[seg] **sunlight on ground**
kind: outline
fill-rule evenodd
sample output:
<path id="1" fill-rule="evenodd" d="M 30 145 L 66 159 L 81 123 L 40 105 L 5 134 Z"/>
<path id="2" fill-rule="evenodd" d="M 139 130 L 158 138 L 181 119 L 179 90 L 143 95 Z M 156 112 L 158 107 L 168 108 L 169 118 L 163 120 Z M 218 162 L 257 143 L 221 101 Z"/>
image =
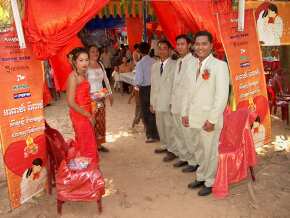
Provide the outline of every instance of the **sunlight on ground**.
<path id="1" fill-rule="evenodd" d="M 106 141 L 110 143 L 114 142 L 118 139 L 124 137 L 131 137 L 137 134 L 141 134 L 145 132 L 144 131 L 142 127 L 140 126 L 138 126 L 134 128 L 130 128 L 127 130 L 120 130 L 120 131 L 116 133 L 112 132 L 107 132 L 106 137 Z"/>
<path id="2" fill-rule="evenodd" d="M 112 195 L 116 193 L 117 191 L 117 190 L 114 186 L 113 179 L 111 179 L 105 178 L 105 187 L 106 185 L 105 190 L 105 195 L 102 197 L 107 197 Z"/>
<path id="3" fill-rule="evenodd" d="M 114 142 L 118 139 L 122 137 L 126 137 L 133 136 L 133 134 L 132 134 L 128 131 L 119 131 L 119 132 L 115 134 L 111 132 L 107 133 L 106 137 L 106 141 L 109 142 Z"/>
<path id="4" fill-rule="evenodd" d="M 273 148 L 275 149 L 273 150 L 277 152 L 279 151 L 283 151 L 290 152 L 290 138 L 289 136 L 287 137 L 283 135 L 279 135 L 275 137 L 275 140 L 270 143 L 272 144 L 265 144 L 264 146 L 257 148 L 256 149 L 257 154 L 263 156 L 266 154 L 268 149 Z"/>
<path id="5" fill-rule="evenodd" d="M 290 140 L 288 136 L 288 138 L 283 135 L 278 135 L 280 136 L 276 136 L 275 141 L 271 143 L 274 145 L 275 151 L 280 151 L 287 150 L 285 151 L 290 152 Z"/>

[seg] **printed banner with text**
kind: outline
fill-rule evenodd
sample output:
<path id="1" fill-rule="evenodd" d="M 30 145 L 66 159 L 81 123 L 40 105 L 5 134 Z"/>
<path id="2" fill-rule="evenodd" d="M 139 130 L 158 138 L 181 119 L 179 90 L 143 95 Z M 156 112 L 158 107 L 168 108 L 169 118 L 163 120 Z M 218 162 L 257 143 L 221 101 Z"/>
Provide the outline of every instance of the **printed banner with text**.
<path id="1" fill-rule="evenodd" d="M 247 107 L 258 115 L 252 127 L 252 132 L 255 144 L 256 147 L 260 147 L 271 140 L 271 125 L 267 94 L 266 85 L 262 61 L 261 53 L 256 31 L 255 20 L 253 10 L 245 10 L 245 28 L 243 32 L 238 32 L 237 27 L 238 13 L 232 12 L 234 13 L 219 15 L 218 18 L 220 35 L 224 46 L 230 71 L 234 95 L 234 100 L 238 108 L 243 107 Z"/>
<path id="2" fill-rule="evenodd" d="M 18 207 L 23 203 L 44 189 L 47 185 L 46 152 L 44 132 L 43 93 L 43 70 L 41 62 L 35 59 L 30 48 L 24 49 L 19 49 L 18 40 L 15 28 L 8 22 L 1 23 L 0 34 L 0 85 L 1 89 L 0 94 L 0 128 L 1 144 L 6 171 L 8 188 L 10 197 L 11 207 L 14 208 Z"/>

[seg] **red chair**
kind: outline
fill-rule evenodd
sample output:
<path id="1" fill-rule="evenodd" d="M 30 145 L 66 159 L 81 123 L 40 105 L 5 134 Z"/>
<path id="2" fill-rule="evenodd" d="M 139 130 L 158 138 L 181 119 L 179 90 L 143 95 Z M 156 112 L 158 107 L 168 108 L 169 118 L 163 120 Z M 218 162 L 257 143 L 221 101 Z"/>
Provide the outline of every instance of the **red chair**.
<path id="1" fill-rule="evenodd" d="M 286 82 L 283 86 L 283 83 L 284 73 L 282 69 L 279 69 L 275 74 L 273 78 L 273 89 L 275 93 L 275 98 L 276 100 L 274 106 L 274 114 L 277 114 L 277 109 L 280 108 L 281 110 L 281 112 L 282 120 L 289 124 L 289 110 L 288 101 L 284 95 L 284 94 L 288 94 L 288 90 L 289 91 L 287 87 L 285 89 L 285 84 L 287 85 L 287 83 Z"/>
<path id="2" fill-rule="evenodd" d="M 229 193 L 229 184 L 236 183 L 248 177 L 249 173 L 251 175 L 253 182 L 255 179 L 253 168 L 256 164 L 256 154 L 253 140 L 250 126 L 257 116 L 250 113 L 248 109 L 240 109 L 235 112 L 226 111 L 224 114 L 224 126 L 222 130 L 220 138 L 219 151 L 219 156 L 218 167 L 214 185 L 213 186 L 213 193 L 215 197 L 221 198 L 226 197 Z"/>
<path id="3" fill-rule="evenodd" d="M 58 167 L 61 163 L 66 157 L 69 149 L 69 145 L 65 140 L 63 137 L 60 132 L 55 129 L 51 128 L 45 121 L 45 131 L 46 141 L 48 152 L 48 182 L 49 194 L 52 194 L 52 187 L 55 187 L 55 177 Z"/>
<path id="4" fill-rule="evenodd" d="M 57 201 L 57 210 L 58 214 L 62 214 L 62 206 L 64 202 L 69 201 L 96 201 L 98 206 L 99 213 L 103 212 L 102 211 L 102 203 L 101 199 L 105 192 L 105 186 L 103 177 L 98 167 L 97 163 L 90 163 L 87 168 L 78 170 L 71 170 L 68 165 L 69 161 L 77 156 L 77 151 L 75 151 L 72 143 L 66 143 L 63 138 L 61 134 L 55 129 L 53 129 L 46 124 L 46 130 L 45 130 L 48 148 L 49 160 L 49 178 L 50 194 L 51 192 L 51 188 L 53 185 L 53 179 L 56 185 Z"/>

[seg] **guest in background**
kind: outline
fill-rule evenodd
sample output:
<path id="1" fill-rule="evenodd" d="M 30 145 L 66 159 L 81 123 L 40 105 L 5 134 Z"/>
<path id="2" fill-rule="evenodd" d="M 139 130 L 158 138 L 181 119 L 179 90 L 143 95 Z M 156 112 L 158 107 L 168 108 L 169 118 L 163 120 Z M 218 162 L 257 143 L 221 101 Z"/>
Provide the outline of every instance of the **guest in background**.
<path id="1" fill-rule="evenodd" d="M 88 47 L 89 55 L 89 67 L 87 71 L 88 75 L 88 80 L 90 83 L 90 93 L 93 94 L 97 92 L 99 92 L 104 88 L 103 86 L 103 82 L 105 85 L 106 90 L 107 88 L 108 94 L 108 98 L 111 105 L 111 107 L 113 103 L 113 99 L 112 92 L 108 78 L 104 67 L 100 61 L 100 51 L 97 47 L 96 45 L 92 45 Z M 106 112 L 105 103 L 105 98 L 102 98 L 98 100 L 97 105 L 97 110 L 95 111 L 96 117 L 95 115 L 96 123 L 95 128 L 97 140 L 99 147 L 98 149 L 103 152 L 108 152 L 109 150 L 105 147 L 102 144 L 106 142 L 106 117 L 105 110 Z"/>
<path id="2" fill-rule="evenodd" d="M 132 59 L 132 55 L 128 45 L 125 46 L 126 52 L 126 58 L 130 61 Z"/>
<path id="3" fill-rule="evenodd" d="M 111 63 L 112 55 L 109 50 L 108 47 L 104 47 L 104 51 L 101 56 L 101 60 L 104 66 L 109 80 L 111 80 L 112 74 L 112 68 Z"/>
<path id="4" fill-rule="evenodd" d="M 156 124 L 155 116 L 150 110 L 150 100 L 151 78 L 151 70 L 153 63 L 154 65 L 155 60 L 148 55 L 150 48 L 149 44 L 145 42 L 141 42 L 143 43 L 140 43 L 139 48 L 141 55 L 141 60 L 137 63 L 136 68 L 135 83 L 136 85 L 139 89 L 140 99 L 140 103 L 146 130 L 146 143 L 151 143 L 159 140 L 159 137 Z"/>
<path id="5" fill-rule="evenodd" d="M 135 44 L 134 46 L 134 50 L 132 56 L 133 62 L 135 66 L 140 59 L 141 59 L 141 55 L 139 49 L 139 44 Z"/>
<path id="6" fill-rule="evenodd" d="M 133 68 L 133 66 L 129 61 L 126 56 L 123 56 L 122 59 L 122 63 L 117 67 L 115 67 L 114 73 L 114 77 L 115 81 L 114 88 L 116 87 L 116 88 L 120 85 L 121 90 L 122 88 L 122 93 L 125 92 L 130 93 L 130 85 L 126 83 L 121 82 L 120 79 L 120 74 L 125 73 L 127 73 L 132 72 Z"/>
<path id="7" fill-rule="evenodd" d="M 135 88 L 133 88 L 131 95 L 128 101 L 128 104 L 130 104 L 132 99 L 134 98 L 135 100 L 135 113 L 132 125 L 132 129 L 134 129 L 136 124 L 137 126 L 140 122 L 140 120 L 143 120 L 142 116 L 142 112 L 140 102 L 139 90 Z M 144 122 L 143 123 L 144 125 Z M 145 125 L 144 126 L 145 128 Z"/>

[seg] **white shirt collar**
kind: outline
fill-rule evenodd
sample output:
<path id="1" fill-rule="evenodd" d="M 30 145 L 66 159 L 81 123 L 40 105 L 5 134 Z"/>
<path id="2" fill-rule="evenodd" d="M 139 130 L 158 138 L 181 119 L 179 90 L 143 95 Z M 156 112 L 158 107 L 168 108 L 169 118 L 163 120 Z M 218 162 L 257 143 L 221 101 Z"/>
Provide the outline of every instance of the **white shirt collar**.
<path id="1" fill-rule="evenodd" d="M 189 53 L 184 56 L 185 57 L 180 58 L 181 61 L 183 61 L 190 58 L 191 56 L 192 58 L 192 55 L 190 51 Z"/>
<path id="2" fill-rule="evenodd" d="M 208 61 L 210 59 L 213 57 L 212 53 L 210 54 L 202 61 L 201 62 L 201 68 L 205 66 L 205 65 Z M 200 64 L 200 60 L 198 58 L 198 64 Z"/>
<path id="3" fill-rule="evenodd" d="M 163 64 L 163 67 L 166 65 L 169 59 L 168 57 L 167 59 L 162 62 L 160 59 L 160 64 L 164 63 Z"/>

